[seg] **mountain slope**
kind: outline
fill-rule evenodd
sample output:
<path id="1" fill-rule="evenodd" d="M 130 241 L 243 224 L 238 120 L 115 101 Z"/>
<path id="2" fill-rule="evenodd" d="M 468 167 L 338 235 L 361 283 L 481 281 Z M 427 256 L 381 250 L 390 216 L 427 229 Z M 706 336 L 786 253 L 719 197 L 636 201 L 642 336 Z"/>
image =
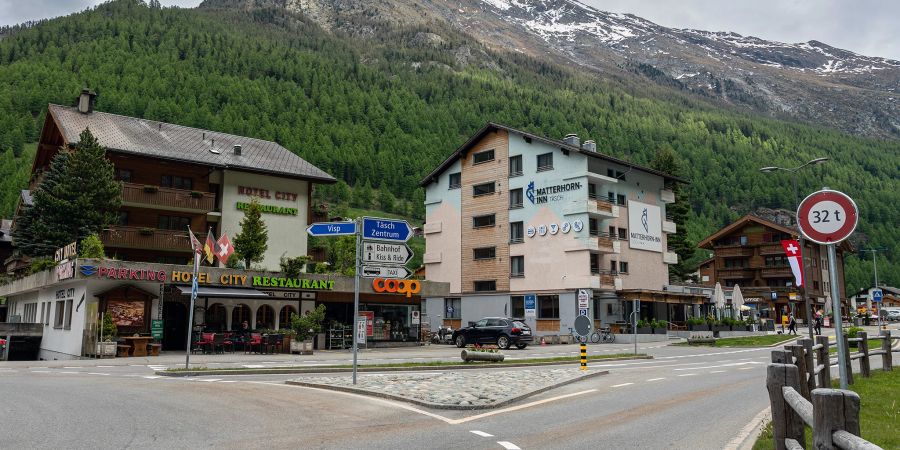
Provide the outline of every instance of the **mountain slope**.
<path id="1" fill-rule="evenodd" d="M 484 47 L 477 40 L 442 21 L 407 22 L 386 19 L 367 9 L 319 27 L 319 19 L 286 10 L 284 4 L 246 9 L 246 2 L 219 3 L 194 10 L 153 9 L 135 0 L 118 0 L 89 11 L 39 24 L 0 40 L 0 156 L 5 159 L 37 137 L 47 103 L 71 104 L 83 85 L 99 91 L 98 110 L 171 122 L 276 141 L 356 188 L 370 187 L 390 192 L 421 218 L 423 193 L 416 183 L 489 119 L 557 139 L 570 131 L 597 142 L 603 152 L 647 165 L 658 148 L 672 147 L 682 160 L 692 211 L 687 233 L 694 241 L 758 206 L 791 208 L 793 197 L 787 177 L 759 174 L 756 168 L 774 164 L 788 166 L 820 156 L 829 156 L 832 161 L 800 176 L 800 188 L 807 192 L 823 184 L 846 191 L 858 201 L 864 219 L 859 234 L 877 245 L 888 245 L 900 238 L 895 222 L 900 212 L 900 141 L 863 139 L 833 131 L 721 109 L 688 93 L 625 77 L 600 78 L 583 70 Z M 861 262 L 851 257 L 846 271 L 853 284 L 868 278 Z M 879 263 L 886 274 L 900 275 L 897 255 Z M 2 204 L 4 215 L 12 214 L 13 203 Z M 384 6 L 376 0 L 366 5 Z"/>
<path id="2" fill-rule="evenodd" d="M 275 5 L 305 14 L 327 29 L 352 30 L 354 17 L 376 17 L 388 23 L 421 24 L 444 21 L 494 47 L 538 57 L 553 55 L 561 62 L 609 75 L 636 73 L 656 82 L 776 117 L 788 117 L 861 135 L 877 137 L 900 137 L 900 61 L 860 55 L 815 41 L 793 44 L 775 42 L 731 33 L 667 28 L 632 15 L 602 12 L 574 0 L 408 0 L 206 0 L 206 6 L 227 3 L 233 6 Z"/>

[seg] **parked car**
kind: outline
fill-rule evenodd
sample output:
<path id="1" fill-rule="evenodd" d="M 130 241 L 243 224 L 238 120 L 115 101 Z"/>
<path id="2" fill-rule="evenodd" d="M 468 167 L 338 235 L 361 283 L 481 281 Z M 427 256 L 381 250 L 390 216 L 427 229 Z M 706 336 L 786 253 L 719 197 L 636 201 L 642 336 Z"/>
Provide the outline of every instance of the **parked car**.
<path id="1" fill-rule="evenodd" d="M 508 349 L 513 344 L 519 349 L 525 349 L 533 340 L 532 330 L 526 325 L 522 319 L 493 317 L 488 317 L 475 322 L 470 322 L 468 327 L 454 331 L 452 338 L 457 347 L 462 348 L 469 344 L 495 344 L 502 349 Z"/>
<path id="2" fill-rule="evenodd" d="M 900 310 L 887 310 L 886 313 L 886 319 L 890 321 L 900 321 Z"/>

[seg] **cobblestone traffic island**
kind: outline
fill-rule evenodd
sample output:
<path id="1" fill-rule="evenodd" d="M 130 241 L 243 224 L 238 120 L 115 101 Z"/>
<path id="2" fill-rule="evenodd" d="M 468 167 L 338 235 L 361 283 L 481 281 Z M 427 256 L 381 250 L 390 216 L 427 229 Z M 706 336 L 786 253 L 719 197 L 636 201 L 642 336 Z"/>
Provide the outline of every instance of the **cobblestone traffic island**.
<path id="1" fill-rule="evenodd" d="M 343 391 L 403 401 L 432 408 L 466 410 L 496 408 L 557 387 L 607 373 L 609 371 L 591 370 L 583 372 L 573 368 L 545 369 L 530 369 L 495 371 L 466 371 L 422 373 L 360 374 L 354 387 L 350 374 L 332 377 L 306 376 L 287 381 L 287 384 Z"/>

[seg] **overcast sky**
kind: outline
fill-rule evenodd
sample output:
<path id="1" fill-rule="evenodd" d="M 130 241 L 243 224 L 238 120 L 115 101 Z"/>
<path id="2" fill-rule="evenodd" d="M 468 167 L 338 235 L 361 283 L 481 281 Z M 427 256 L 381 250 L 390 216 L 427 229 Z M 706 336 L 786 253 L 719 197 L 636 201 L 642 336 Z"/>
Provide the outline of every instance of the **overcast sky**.
<path id="1" fill-rule="evenodd" d="M 711 31 L 730 31 L 783 42 L 803 42 L 814 40 L 869 56 L 881 56 L 900 60 L 900 1 L 894 0 L 579 0 L 601 10 L 634 14 L 664 26 L 680 28 L 693 28 Z M 30 20 L 63 15 L 82 10 L 89 6 L 101 3 L 101 0 L 0 0 L 0 26 Z M 190 7 L 196 6 L 201 0 L 161 0 L 162 5 Z"/>

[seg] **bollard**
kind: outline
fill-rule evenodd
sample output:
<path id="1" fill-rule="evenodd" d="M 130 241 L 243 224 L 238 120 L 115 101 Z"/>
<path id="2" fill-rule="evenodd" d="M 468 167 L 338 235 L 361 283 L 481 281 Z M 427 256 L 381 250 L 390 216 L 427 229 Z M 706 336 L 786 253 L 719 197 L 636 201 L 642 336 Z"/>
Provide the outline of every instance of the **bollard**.
<path id="1" fill-rule="evenodd" d="M 819 349 L 819 353 L 817 359 L 819 365 L 820 363 L 823 367 L 819 373 L 818 384 L 820 388 L 831 388 L 830 362 L 829 339 L 827 336 L 817 336 L 816 339 L 818 344 L 822 344 L 822 348 Z"/>
<path id="2" fill-rule="evenodd" d="M 580 370 L 584 371 L 587 370 L 587 349 L 586 344 L 582 342 L 580 345 Z"/>
<path id="3" fill-rule="evenodd" d="M 892 371 L 892 351 L 891 330 L 883 330 L 879 333 L 886 338 L 882 340 L 882 365 L 884 371 Z"/>
<path id="4" fill-rule="evenodd" d="M 858 344 L 858 350 L 861 355 L 860 360 L 859 358 L 860 373 L 862 377 L 866 378 L 870 377 L 869 353 L 868 348 L 868 337 L 866 331 L 860 331 L 857 336 L 862 340 Z"/>

